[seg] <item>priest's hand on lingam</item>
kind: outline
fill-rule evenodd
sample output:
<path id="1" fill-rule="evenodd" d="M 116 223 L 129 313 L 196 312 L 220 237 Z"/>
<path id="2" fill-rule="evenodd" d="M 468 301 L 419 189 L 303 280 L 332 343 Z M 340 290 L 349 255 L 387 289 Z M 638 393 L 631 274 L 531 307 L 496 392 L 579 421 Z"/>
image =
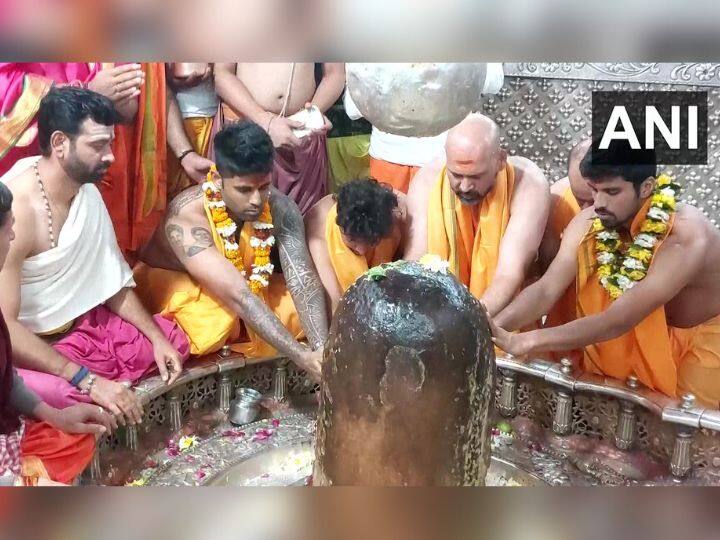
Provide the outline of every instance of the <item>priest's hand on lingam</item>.
<path id="1" fill-rule="evenodd" d="M 505 352 L 515 357 L 521 357 L 527 355 L 530 351 L 530 347 L 526 333 L 512 333 L 497 325 L 483 304 L 481 304 L 484 310 L 493 337 L 491 339 L 496 346 Z"/>
<path id="2" fill-rule="evenodd" d="M 295 363 L 302 369 L 306 371 L 309 378 L 316 382 L 320 382 L 321 378 L 321 370 L 323 354 L 323 349 L 321 348 L 314 351 L 308 350 L 302 353 Z"/>
<path id="3" fill-rule="evenodd" d="M 514 357 L 525 357 L 530 351 L 530 347 L 527 341 L 525 333 L 515 333 L 509 332 L 498 326 L 490 318 L 489 320 L 491 331 L 493 335 L 492 340 L 495 345 L 505 352 Z"/>

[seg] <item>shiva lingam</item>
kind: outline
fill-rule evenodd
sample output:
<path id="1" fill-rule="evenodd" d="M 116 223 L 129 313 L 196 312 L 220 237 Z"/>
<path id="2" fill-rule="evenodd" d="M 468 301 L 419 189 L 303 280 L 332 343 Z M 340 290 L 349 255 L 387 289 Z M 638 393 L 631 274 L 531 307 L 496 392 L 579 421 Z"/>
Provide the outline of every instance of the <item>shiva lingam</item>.
<path id="1" fill-rule="evenodd" d="M 494 352 L 485 315 L 478 301 L 442 266 L 434 270 L 419 263 L 390 263 L 370 270 L 347 291 L 334 314 L 323 362 L 323 381 L 315 447 L 314 485 L 395 485 L 418 486 L 455 485 L 484 485 L 490 458 L 488 419 L 494 381 Z"/>

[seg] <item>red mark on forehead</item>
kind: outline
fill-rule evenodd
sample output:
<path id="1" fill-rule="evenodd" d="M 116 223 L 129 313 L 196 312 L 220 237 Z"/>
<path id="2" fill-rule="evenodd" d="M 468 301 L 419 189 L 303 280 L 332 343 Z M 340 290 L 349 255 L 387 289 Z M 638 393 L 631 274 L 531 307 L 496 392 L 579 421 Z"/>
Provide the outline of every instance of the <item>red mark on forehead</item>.
<path id="1" fill-rule="evenodd" d="M 478 174 L 477 167 L 477 162 L 473 160 L 453 160 L 450 167 L 448 167 L 453 174 L 461 176 L 472 176 Z"/>

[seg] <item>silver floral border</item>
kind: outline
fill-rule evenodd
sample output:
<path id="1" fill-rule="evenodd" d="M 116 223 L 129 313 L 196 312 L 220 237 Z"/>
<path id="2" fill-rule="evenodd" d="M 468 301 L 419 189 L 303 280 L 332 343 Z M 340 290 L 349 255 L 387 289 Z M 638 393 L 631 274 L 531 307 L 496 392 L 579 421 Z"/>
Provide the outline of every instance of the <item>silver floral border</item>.
<path id="1" fill-rule="evenodd" d="M 508 63 L 504 64 L 504 72 L 506 76 L 579 79 L 684 84 L 706 86 L 720 86 L 720 63 L 696 62 L 670 63 L 641 63 L 637 62 L 599 63 Z"/>

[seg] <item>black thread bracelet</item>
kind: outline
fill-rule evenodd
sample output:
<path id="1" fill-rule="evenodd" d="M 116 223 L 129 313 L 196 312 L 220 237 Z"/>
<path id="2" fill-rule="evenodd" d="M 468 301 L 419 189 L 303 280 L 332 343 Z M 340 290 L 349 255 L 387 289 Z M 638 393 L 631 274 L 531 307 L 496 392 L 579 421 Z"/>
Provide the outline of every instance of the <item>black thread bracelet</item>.
<path id="1" fill-rule="evenodd" d="M 178 158 L 178 162 L 181 162 L 184 157 L 190 153 L 194 152 L 194 149 L 191 148 L 191 149 L 186 150 L 179 155 Z"/>

